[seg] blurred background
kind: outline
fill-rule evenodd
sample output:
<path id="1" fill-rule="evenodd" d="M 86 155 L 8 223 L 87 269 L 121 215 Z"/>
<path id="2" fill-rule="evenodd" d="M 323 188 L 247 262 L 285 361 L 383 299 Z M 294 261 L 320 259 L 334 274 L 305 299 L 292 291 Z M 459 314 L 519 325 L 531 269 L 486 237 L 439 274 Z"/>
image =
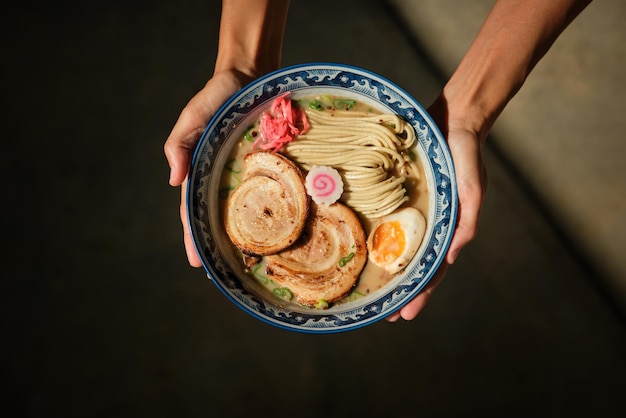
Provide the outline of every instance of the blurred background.
<path id="1" fill-rule="evenodd" d="M 626 167 L 624 159 L 624 52 L 626 4 L 618 0 L 595 1 L 567 30 L 499 120 L 484 150 L 490 181 L 478 238 L 464 250 L 423 312 L 413 322 L 379 323 L 351 332 L 328 335 L 309 335 L 280 330 L 254 319 L 227 300 L 202 271 L 187 266 L 178 211 L 181 190 L 170 187 L 163 145 L 183 106 L 210 78 L 216 54 L 220 1 L 87 1 L 77 3 L 19 4 L 2 25 L 4 122 L 3 173 L 5 189 L 3 227 L 6 239 L 2 288 L 2 404 L 15 417 L 191 417 L 288 416 L 483 417 L 624 416 L 626 380 L 625 273 L 623 259 Z M 435 98 L 486 15 L 492 1 L 292 1 L 283 54 L 283 65 L 315 61 L 333 61 L 364 67 L 394 81 L 427 106 Z"/>

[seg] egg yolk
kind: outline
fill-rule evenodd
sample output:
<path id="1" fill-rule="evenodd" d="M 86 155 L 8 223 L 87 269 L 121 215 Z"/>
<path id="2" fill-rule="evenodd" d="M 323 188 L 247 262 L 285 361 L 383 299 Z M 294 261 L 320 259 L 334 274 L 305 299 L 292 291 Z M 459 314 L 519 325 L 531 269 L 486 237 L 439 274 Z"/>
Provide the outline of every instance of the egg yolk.
<path id="1" fill-rule="evenodd" d="M 373 257 L 378 264 L 388 263 L 398 258 L 403 252 L 405 248 L 405 235 L 400 223 L 399 221 L 384 222 L 375 230 L 372 242 Z"/>

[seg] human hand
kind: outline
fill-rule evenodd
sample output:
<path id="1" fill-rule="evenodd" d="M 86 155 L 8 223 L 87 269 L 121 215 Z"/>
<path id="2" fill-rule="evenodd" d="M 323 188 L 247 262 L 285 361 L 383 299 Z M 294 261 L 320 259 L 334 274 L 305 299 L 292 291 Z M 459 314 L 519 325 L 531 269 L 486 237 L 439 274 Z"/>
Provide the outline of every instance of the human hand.
<path id="1" fill-rule="evenodd" d="M 201 267 L 201 261 L 195 249 L 190 232 L 186 214 L 186 188 L 192 155 L 198 142 L 208 123 L 217 110 L 234 94 L 254 78 L 235 71 L 229 70 L 216 73 L 200 91 L 193 97 L 182 111 L 164 146 L 164 150 L 170 169 L 169 183 L 173 186 L 181 186 L 181 193 L 180 216 L 183 228 L 184 244 L 189 264 L 194 267 Z"/>
<path id="2" fill-rule="evenodd" d="M 482 155 L 481 147 L 484 140 L 479 133 L 467 128 L 463 118 L 458 118 L 449 114 L 446 99 L 442 95 L 428 110 L 446 138 L 453 159 L 457 184 L 459 205 L 455 230 L 445 258 L 432 279 L 418 295 L 403 307 L 386 318 L 390 322 L 394 322 L 401 318 L 408 320 L 413 320 L 424 307 L 444 277 L 450 264 L 454 263 L 461 249 L 474 239 L 477 233 L 481 209 L 487 186 L 487 174 Z"/>

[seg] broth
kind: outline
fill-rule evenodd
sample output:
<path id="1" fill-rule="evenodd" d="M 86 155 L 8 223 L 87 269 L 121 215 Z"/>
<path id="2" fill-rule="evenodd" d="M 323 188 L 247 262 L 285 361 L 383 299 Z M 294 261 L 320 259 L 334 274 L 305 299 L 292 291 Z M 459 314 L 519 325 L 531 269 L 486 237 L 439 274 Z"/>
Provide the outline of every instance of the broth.
<path id="1" fill-rule="evenodd" d="M 242 182 L 245 168 L 243 164 L 243 157 L 253 150 L 253 145 L 260 135 L 260 118 L 257 118 L 245 131 L 241 138 L 237 140 L 233 147 L 223 171 L 220 183 L 220 210 L 223 215 L 228 195 Z M 360 102 L 349 98 L 325 95 L 305 96 L 292 101 L 302 109 L 306 109 L 308 113 L 317 112 L 329 115 L 349 113 L 355 115 L 384 115 L 380 111 Z M 426 178 L 423 168 L 418 156 L 417 141 L 410 150 L 400 152 L 404 156 L 408 156 L 413 162 L 418 172 L 405 175 L 406 179 L 403 184 L 408 198 L 400 207 L 411 206 L 417 208 L 428 221 L 428 213 L 429 203 Z M 368 259 L 359 279 L 348 296 L 333 305 L 352 301 L 375 292 L 387 284 L 395 277 Z M 233 246 L 233 250 L 237 253 L 249 276 L 279 298 L 286 299 L 282 289 L 269 277 L 265 273 L 265 264 L 263 260 L 250 268 L 246 267 L 246 256 Z M 354 208 L 352 208 L 360 219 L 364 228 L 366 237 L 369 236 L 372 225 L 375 219 L 364 215 Z M 312 135 L 316 134 L 316 128 L 321 131 L 321 127 L 312 125 L 307 132 Z M 279 153 L 289 157 L 289 146 Z M 307 171 L 302 164 L 297 163 L 305 175 Z M 297 136 L 292 143 L 301 140 Z M 351 207 L 351 205 L 344 202 L 342 196 L 341 201 Z"/>

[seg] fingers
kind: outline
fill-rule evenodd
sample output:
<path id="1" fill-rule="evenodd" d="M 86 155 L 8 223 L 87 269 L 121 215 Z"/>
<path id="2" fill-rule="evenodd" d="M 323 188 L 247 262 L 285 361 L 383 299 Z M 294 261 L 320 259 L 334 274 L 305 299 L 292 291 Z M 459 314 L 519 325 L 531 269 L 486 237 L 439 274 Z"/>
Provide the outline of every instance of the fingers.
<path id="1" fill-rule="evenodd" d="M 170 185 L 175 186 L 181 185 L 188 173 L 191 157 L 200 138 L 210 119 L 224 102 L 240 88 L 241 82 L 231 73 L 221 73 L 216 75 L 190 100 L 181 113 L 164 146 L 164 151 L 170 167 Z"/>
<path id="2" fill-rule="evenodd" d="M 450 131 L 448 139 L 449 147 L 454 161 L 457 183 L 459 203 L 456 226 L 446 258 L 447 263 L 453 264 L 461 250 L 477 236 L 481 210 L 487 186 L 487 177 L 482 155 L 480 142 L 477 137 L 468 132 L 460 132 Z"/>
<path id="3" fill-rule="evenodd" d="M 180 115 L 164 145 L 164 152 L 170 168 L 169 184 L 173 186 L 181 186 L 180 218 L 183 228 L 183 239 L 188 261 L 192 267 L 201 267 L 201 261 L 194 245 L 187 218 L 186 191 L 191 159 L 196 146 L 210 119 L 224 102 L 240 88 L 242 81 L 229 71 L 216 75 L 208 82 L 206 86 L 191 99 Z"/>
<path id="4" fill-rule="evenodd" d="M 186 199 L 187 183 L 186 178 L 181 185 L 181 197 L 180 214 L 183 230 L 183 239 L 187 257 L 189 264 L 193 267 L 201 267 L 202 265 L 200 258 L 196 250 L 191 233 L 187 217 L 187 210 Z"/>
<path id="5" fill-rule="evenodd" d="M 187 176 L 190 164 L 191 157 L 205 126 L 204 122 L 206 118 L 199 114 L 197 109 L 190 107 L 191 103 L 182 112 L 167 140 L 164 146 L 164 152 L 170 168 L 170 176 L 169 181 L 170 185 L 175 186 L 181 185 Z"/>
<path id="6" fill-rule="evenodd" d="M 194 267 L 200 267 L 201 263 L 200 259 L 196 251 L 190 231 L 187 219 L 186 200 L 187 181 L 191 159 L 195 148 L 205 127 L 205 121 L 210 115 L 205 116 L 200 113 L 192 100 L 181 113 L 164 146 L 164 150 L 170 169 L 169 185 L 174 186 L 181 186 L 181 190 L 180 217 L 183 229 L 183 240 L 189 264 Z"/>
<path id="7" fill-rule="evenodd" d="M 398 311 L 388 316 L 387 321 L 394 322 L 401 318 L 408 320 L 414 319 L 425 306 L 436 288 L 445 276 L 448 266 L 456 260 L 460 251 L 477 236 L 481 210 L 487 186 L 487 176 L 481 149 L 482 140 L 477 132 L 466 128 L 464 117 L 458 118 L 451 117 L 446 97 L 441 94 L 428 110 L 440 128 L 446 138 L 450 151 L 453 160 L 458 193 L 458 210 L 455 229 L 444 261 L 429 284 L 417 296 Z"/>
<path id="8" fill-rule="evenodd" d="M 385 318 L 387 322 L 392 322 L 390 323 L 397 322 L 397 320 L 401 318 L 401 316 L 400 311 L 397 311 Z"/>
<path id="9" fill-rule="evenodd" d="M 441 122 L 454 163 L 458 194 L 458 210 L 455 230 L 444 261 L 431 281 L 417 296 L 398 311 L 388 316 L 387 321 L 394 322 L 400 319 L 412 320 L 422 311 L 446 273 L 448 266 L 456 260 L 460 251 L 477 236 L 481 210 L 487 186 L 487 176 L 481 150 L 481 141 L 475 133 L 457 127 L 445 118 L 449 117 L 444 110 L 432 106 L 433 115 Z"/>
<path id="10" fill-rule="evenodd" d="M 201 267 L 201 261 L 196 251 L 191 234 L 187 218 L 187 208 L 186 201 L 187 181 L 191 159 L 195 148 L 201 136 L 206 124 L 212 113 L 207 112 L 202 103 L 200 92 L 189 103 L 181 113 L 164 146 L 164 150 L 170 169 L 169 185 L 174 186 L 181 186 L 181 200 L 179 213 L 183 229 L 183 240 L 189 264 L 193 267 Z"/>
<path id="11" fill-rule="evenodd" d="M 474 239 L 477 235 L 481 209 L 487 186 L 487 177 L 481 148 L 484 138 L 479 137 L 478 132 L 468 128 L 468 121 L 464 114 L 454 116 L 449 114 L 449 103 L 443 93 L 435 101 L 428 110 L 446 138 L 454 164 L 456 177 L 459 203 L 455 230 L 445 259 L 450 265 L 456 260 L 461 249 Z"/>
<path id="12" fill-rule="evenodd" d="M 413 320 L 424 308 L 435 290 L 444 278 L 448 268 L 448 265 L 445 261 L 439 268 L 431 280 L 423 290 L 419 294 L 403 307 L 386 318 L 387 322 L 395 322 L 401 318 L 408 321 Z"/>

